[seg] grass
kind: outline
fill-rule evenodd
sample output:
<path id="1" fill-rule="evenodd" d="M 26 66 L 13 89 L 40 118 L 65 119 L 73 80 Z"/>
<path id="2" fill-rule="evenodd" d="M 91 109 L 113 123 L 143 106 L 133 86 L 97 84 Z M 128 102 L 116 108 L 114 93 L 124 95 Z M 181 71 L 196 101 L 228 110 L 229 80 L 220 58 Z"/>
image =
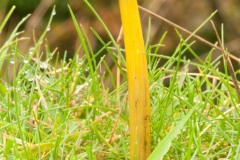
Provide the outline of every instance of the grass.
<path id="1" fill-rule="evenodd" d="M 57 66 L 52 58 L 56 51 L 51 51 L 46 43 L 44 52 L 39 49 L 51 23 L 54 14 L 52 14 L 45 31 L 28 53 L 22 53 L 19 49 L 19 44 L 22 39 L 17 26 L 0 50 L 1 77 L 0 88 L 0 159 L 129 159 L 129 121 L 127 83 L 125 82 L 118 88 L 109 89 L 103 83 L 107 75 L 112 75 L 111 82 L 115 85 L 116 80 L 107 65 L 104 56 L 100 57 L 100 61 L 95 60 L 103 53 L 108 53 L 116 64 L 121 70 L 121 75 L 126 81 L 125 60 L 121 57 L 121 67 L 117 64 L 118 57 L 117 52 L 124 54 L 124 50 L 118 48 L 117 44 L 105 26 L 111 42 L 105 42 L 93 31 L 103 46 L 99 51 L 93 51 L 83 27 L 77 25 L 72 15 L 81 44 L 73 59 L 69 62 L 65 59 L 57 60 Z M 165 56 L 157 53 L 161 45 L 146 45 L 148 62 L 151 102 L 151 125 L 152 151 L 151 158 L 164 156 L 164 159 L 240 159 L 240 114 L 238 97 L 228 72 L 228 67 L 222 55 L 212 61 L 213 50 L 210 50 L 207 59 L 203 61 L 191 47 L 195 43 L 187 41 L 177 32 L 180 42 L 172 56 Z M 198 62 L 192 61 L 185 58 L 187 52 L 191 54 Z M 199 71 L 191 73 L 187 70 L 191 67 L 197 67 Z M 0 30 L 4 27 L 9 17 L 8 15 L 5 21 L 0 24 Z M 77 55 L 82 50 L 86 53 L 82 58 Z M 44 53 L 48 57 L 44 61 L 40 59 Z M 101 67 L 107 67 L 106 71 L 101 71 Z M 13 78 L 2 78 L 11 74 Z M 221 64 L 225 70 L 220 73 Z M 164 34 L 160 41 L 164 43 Z M 25 22 L 27 17 L 18 24 Z M 166 149 L 160 155 L 161 149 Z M 120 100 L 116 97 L 120 93 Z"/>

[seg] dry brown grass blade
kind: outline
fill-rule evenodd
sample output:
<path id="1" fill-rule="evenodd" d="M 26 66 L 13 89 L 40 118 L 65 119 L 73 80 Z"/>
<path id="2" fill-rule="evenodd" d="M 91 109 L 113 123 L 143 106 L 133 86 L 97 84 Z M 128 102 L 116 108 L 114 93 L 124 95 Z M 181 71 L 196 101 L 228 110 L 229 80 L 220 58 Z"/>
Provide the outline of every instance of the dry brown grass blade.
<path id="1" fill-rule="evenodd" d="M 191 35 L 199 41 L 207 45 L 220 51 L 222 51 L 221 47 L 219 47 L 213 44 L 197 35 L 190 31 L 176 24 L 161 16 L 143 7 L 139 6 L 138 5 L 139 9 L 140 9 L 145 12 L 163 21 L 171 26 L 172 26 L 190 35 Z M 240 59 L 233 55 L 229 53 L 229 57 L 233 59 L 238 62 L 240 62 Z"/>
<path id="2" fill-rule="evenodd" d="M 223 48 L 223 45 L 220 38 L 214 23 L 212 20 L 211 23 L 212 25 L 218 40 L 218 42 L 220 46 L 222 53 L 223 54 L 225 59 L 227 63 L 228 68 L 230 75 L 231 75 L 234 86 L 235 89 L 237 93 L 238 99 L 240 102 L 240 89 L 238 85 L 237 79 L 235 74 L 234 71 L 231 61 L 229 57 L 229 53 Z"/>
<path id="3" fill-rule="evenodd" d="M 121 46 L 123 33 L 122 26 L 119 32 L 118 38 L 117 39 L 117 43 L 120 50 L 120 44 Z M 121 80 L 121 75 L 120 70 L 121 69 L 117 68 L 117 88 L 121 87 L 120 86 Z M 119 66 L 121 66 L 121 62 L 119 52 L 118 54 L 118 62 Z M 117 99 L 119 103 L 120 101 L 120 96 L 118 91 L 117 93 Z"/>

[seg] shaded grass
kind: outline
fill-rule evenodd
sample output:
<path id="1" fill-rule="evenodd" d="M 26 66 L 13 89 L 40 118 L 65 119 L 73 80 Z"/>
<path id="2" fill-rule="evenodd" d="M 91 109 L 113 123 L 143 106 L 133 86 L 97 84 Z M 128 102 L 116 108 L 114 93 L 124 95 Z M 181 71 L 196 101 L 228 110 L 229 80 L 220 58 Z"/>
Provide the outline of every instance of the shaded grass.
<path id="1" fill-rule="evenodd" d="M 22 53 L 18 48 L 19 36 L 21 32 L 13 31 L 8 40 L 0 49 L 0 64 L 7 63 L 4 69 L 2 65 L 0 70 L 13 68 L 13 82 L 1 79 L 0 86 L 0 158 L 7 159 L 129 159 L 129 136 L 128 119 L 129 115 L 127 101 L 127 86 L 124 82 L 120 87 L 110 91 L 103 83 L 106 73 L 111 73 L 109 69 L 103 74 L 99 74 L 100 67 L 105 65 L 103 56 L 100 62 L 95 61 L 100 51 L 109 53 L 117 66 L 117 52 L 125 53 L 114 44 L 115 50 L 108 46 L 115 43 L 114 39 L 109 43 L 105 42 L 94 32 L 103 44 L 103 48 L 94 53 L 81 26 L 77 32 L 81 41 L 78 51 L 83 50 L 86 54 L 82 57 L 78 57 L 78 52 L 69 63 L 64 59 L 59 61 L 60 67 L 51 66 L 53 53 L 46 47 L 44 54 L 49 55 L 45 61 L 33 58 L 32 52 Z M 149 77 L 151 97 L 152 115 L 151 123 L 152 129 L 152 150 L 169 135 L 170 131 L 184 119 L 191 109 L 196 108 L 179 132 L 168 141 L 170 147 L 163 159 L 217 159 L 221 158 L 236 159 L 240 157 L 240 147 L 239 143 L 240 131 L 240 121 L 238 100 L 228 72 L 226 63 L 224 62 L 225 71 L 221 73 L 218 69 L 223 59 L 221 56 L 215 60 L 211 60 L 212 50 L 206 60 L 201 60 L 196 52 L 191 49 L 193 42 L 186 42 L 178 32 L 180 43 L 172 57 L 156 54 L 161 45 L 148 46 Z M 31 50 L 41 58 L 39 47 L 47 32 L 50 22 L 37 44 Z M 198 60 L 198 63 L 189 61 L 183 56 L 187 50 Z M 199 71 L 189 74 L 188 68 L 195 65 Z M 126 77 L 124 70 L 121 68 L 122 77 Z M 121 60 L 124 68 L 125 61 L 122 56 Z M 113 84 L 115 82 L 114 76 L 110 76 Z M 117 93 L 120 93 L 120 103 L 117 98 Z M 165 34 L 159 42 L 164 42 Z M 163 59 L 168 61 L 162 65 Z M 75 24 L 77 30 L 79 24 Z M 167 80 L 169 86 L 165 85 Z"/>

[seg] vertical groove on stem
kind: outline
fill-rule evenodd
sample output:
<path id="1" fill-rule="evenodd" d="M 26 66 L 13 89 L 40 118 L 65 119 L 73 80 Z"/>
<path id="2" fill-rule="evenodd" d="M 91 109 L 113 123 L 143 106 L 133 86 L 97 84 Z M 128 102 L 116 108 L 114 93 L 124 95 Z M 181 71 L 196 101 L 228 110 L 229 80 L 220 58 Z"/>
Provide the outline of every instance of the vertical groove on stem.
<path id="1" fill-rule="evenodd" d="M 141 25 L 138 7 L 137 0 L 119 0 L 123 31 L 124 37 L 124 41 L 126 53 L 127 68 L 128 80 L 128 90 L 130 113 L 130 159 L 146 160 L 150 154 L 151 150 L 150 125 L 150 96 L 149 89 L 148 74 L 147 63 L 143 38 Z"/>

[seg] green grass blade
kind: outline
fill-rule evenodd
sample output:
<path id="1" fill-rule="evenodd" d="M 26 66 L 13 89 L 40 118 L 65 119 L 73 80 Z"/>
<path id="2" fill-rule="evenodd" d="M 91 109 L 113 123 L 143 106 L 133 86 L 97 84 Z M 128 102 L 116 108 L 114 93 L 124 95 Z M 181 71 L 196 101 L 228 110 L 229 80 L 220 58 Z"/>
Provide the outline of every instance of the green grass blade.
<path id="1" fill-rule="evenodd" d="M 71 6 L 68 6 L 71 16 L 73 20 L 74 25 L 80 40 L 82 44 L 83 49 L 86 55 L 88 60 L 88 64 L 90 68 L 90 74 L 92 78 L 93 89 L 93 93 L 96 93 L 96 86 L 95 86 L 96 84 L 94 67 L 92 63 L 92 60 L 90 55 L 89 50 L 85 41 L 86 41 L 79 25 L 78 24 L 78 23 L 70 7 Z"/>
<path id="2" fill-rule="evenodd" d="M 121 59 L 125 59 L 123 57 L 123 55 L 120 50 L 117 43 L 116 42 L 110 31 L 109 31 L 107 27 L 101 18 L 95 10 L 87 0 L 84 0 L 84 1 L 86 4 L 97 18 L 105 30 L 112 42 L 114 46 L 117 51 L 117 52 L 121 57 Z M 120 72 L 124 75 L 125 75 L 123 71 L 119 65 L 116 65 L 120 68 Z M 126 66 L 125 62 L 124 61 L 121 62 L 124 62 L 123 65 L 124 66 Z"/>
<path id="3" fill-rule="evenodd" d="M 184 118 L 170 131 L 167 135 L 158 145 L 151 154 L 148 159 L 149 160 L 157 160 L 162 159 L 165 154 L 167 153 L 170 148 L 172 140 L 174 139 L 183 127 L 184 125 L 193 113 L 195 109 L 196 108 L 192 108 Z"/>
<path id="4" fill-rule="evenodd" d="M 8 50 L 11 45 L 14 38 L 18 36 L 18 35 L 22 33 L 23 32 L 18 32 L 19 27 L 30 17 L 30 14 L 28 15 L 21 20 L 14 29 L 9 38 L 0 49 L 0 69 L 1 69 L 3 64 L 5 55 L 7 54 Z"/>
<path id="5" fill-rule="evenodd" d="M 2 31 L 2 30 L 6 24 L 12 14 L 16 7 L 14 6 L 13 6 L 4 19 L 0 26 L 0 35 Z"/>

